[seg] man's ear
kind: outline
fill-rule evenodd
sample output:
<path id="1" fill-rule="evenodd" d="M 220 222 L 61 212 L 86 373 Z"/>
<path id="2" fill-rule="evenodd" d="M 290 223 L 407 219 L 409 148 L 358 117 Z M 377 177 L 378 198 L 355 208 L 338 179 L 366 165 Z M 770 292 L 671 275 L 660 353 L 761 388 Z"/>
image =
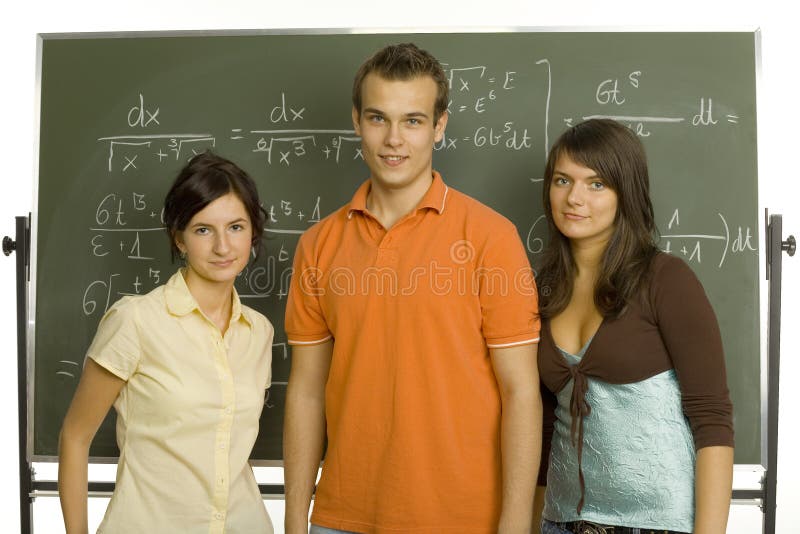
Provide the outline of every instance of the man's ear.
<path id="1" fill-rule="evenodd" d="M 435 133 L 435 142 L 437 143 L 441 142 L 445 131 L 449 116 L 447 111 L 444 111 L 440 116 L 437 122 L 434 127 Z"/>
<path id="2" fill-rule="evenodd" d="M 360 120 L 360 112 L 353 106 L 351 114 L 352 118 L 353 126 L 356 134 L 361 136 L 359 120 Z"/>

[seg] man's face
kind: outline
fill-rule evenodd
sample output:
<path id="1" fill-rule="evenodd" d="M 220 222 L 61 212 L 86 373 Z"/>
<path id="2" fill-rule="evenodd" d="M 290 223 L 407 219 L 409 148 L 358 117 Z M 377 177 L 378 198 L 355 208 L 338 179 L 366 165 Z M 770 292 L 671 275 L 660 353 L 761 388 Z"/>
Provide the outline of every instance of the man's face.
<path id="1" fill-rule="evenodd" d="M 442 139 L 447 121 L 447 114 L 443 113 L 438 122 L 434 123 L 434 107 L 437 94 L 436 84 L 430 76 L 422 76 L 406 80 L 388 80 L 374 73 L 364 79 L 362 87 L 362 108 L 360 113 L 354 108 L 352 114 L 356 133 L 362 137 L 362 149 L 364 160 L 369 168 L 374 187 L 394 190 L 408 188 L 425 183 L 426 190 L 432 175 L 432 160 L 433 146 Z"/>

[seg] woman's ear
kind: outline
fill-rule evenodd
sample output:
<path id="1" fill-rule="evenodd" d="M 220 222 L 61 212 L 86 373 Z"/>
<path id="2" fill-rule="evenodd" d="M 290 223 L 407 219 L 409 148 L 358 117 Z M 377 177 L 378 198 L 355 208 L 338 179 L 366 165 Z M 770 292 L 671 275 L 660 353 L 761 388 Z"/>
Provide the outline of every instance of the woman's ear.
<path id="1" fill-rule="evenodd" d="M 174 230 L 172 232 L 172 238 L 173 242 L 181 255 L 185 254 L 185 246 L 183 242 L 182 236 L 180 231 Z"/>

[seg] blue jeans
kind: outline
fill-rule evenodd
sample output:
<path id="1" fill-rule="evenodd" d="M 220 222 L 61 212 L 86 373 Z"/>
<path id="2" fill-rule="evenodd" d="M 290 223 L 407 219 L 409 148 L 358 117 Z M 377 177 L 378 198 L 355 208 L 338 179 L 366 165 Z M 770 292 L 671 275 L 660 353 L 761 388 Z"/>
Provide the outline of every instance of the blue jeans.
<path id="1" fill-rule="evenodd" d="M 309 530 L 309 534 L 359 534 L 351 531 L 349 531 L 332 529 L 312 524 L 311 525 Z"/>
<path id="2" fill-rule="evenodd" d="M 541 527 L 541 534 L 571 534 L 569 531 L 562 528 L 556 524 L 552 522 L 542 518 Z"/>
<path id="3" fill-rule="evenodd" d="M 594 534 L 648 534 L 653 533 L 662 534 L 660 533 L 668 534 L 675 533 L 675 531 L 644 529 L 629 527 L 619 527 L 607 526 L 604 528 L 601 526 L 593 526 L 590 524 L 580 528 L 578 531 L 567 529 L 565 524 L 561 524 L 542 519 L 541 526 L 541 534 L 572 534 L 575 532 Z"/>

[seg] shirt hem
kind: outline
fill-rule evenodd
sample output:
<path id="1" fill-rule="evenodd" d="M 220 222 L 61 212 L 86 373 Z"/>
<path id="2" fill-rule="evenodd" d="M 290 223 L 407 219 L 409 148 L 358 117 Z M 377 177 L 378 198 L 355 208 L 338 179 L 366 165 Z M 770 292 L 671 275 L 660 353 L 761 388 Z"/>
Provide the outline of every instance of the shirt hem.
<path id="1" fill-rule="evenodd" d="M 311 523 L 318 526 L 331 529 L 352 531 L 353 532 L 368 532 L 376 534 L 385 533 L 395 533 L 412 532 L 416 534 L 436 534 L 442 532 L 454 532 L 468 534 L 489 534 L 495 532 L 496 528 L 480 528 L 472 526 L 420 526 L 416 527 L 402 526 L 392 527 L 357 521 L 329 518 L 312 513 Z"/>
<path id="2" fill-rule="evenodd" d="M 325 338 L 317 339 L 308 341 L 304 341 L 292 339 L 287 339 L 287 343 L 290 345 L 311 345 L 320 344 L 329 340 L 334 336 L 328 334 Z"/>
<path id="3" fill-rule="evenodd" d="M 92 354 L 88 354 L 87 357 L 93 361 L 101 367 L 115 376 L 127 382 L 130 378 L 130 374 L 126 374 L 125 371 L 119 369 L 109 362 L 98 357 Z"/>
<path id="4" fill-rule="evenodd" d="M 676 531 L 679 532 L 692 532 L 694 527 L 693 520 L 688 524 L 670 523 L 636 523 L 623 520 L 610 518 L 583 513 L 578 516 L 568 516 L 565 518 L 556 518 L 548 517 L 544 514 L 541 516 L 548 521 L 559 523 L 579 521 L 587 521 L 601 525 L 614 526 L 643 529 Z"/>
<path id="5" fill-rule="evenodd" d="M 487 348 L 504 348 L 517 346 L 531 344 L 538 344 L 540 340 L 540 337 L 536 337 L 534 338 L 526 339 L 526 340 L 510 342 L 506 343 L 491 343 L 487 342 Z"/>

